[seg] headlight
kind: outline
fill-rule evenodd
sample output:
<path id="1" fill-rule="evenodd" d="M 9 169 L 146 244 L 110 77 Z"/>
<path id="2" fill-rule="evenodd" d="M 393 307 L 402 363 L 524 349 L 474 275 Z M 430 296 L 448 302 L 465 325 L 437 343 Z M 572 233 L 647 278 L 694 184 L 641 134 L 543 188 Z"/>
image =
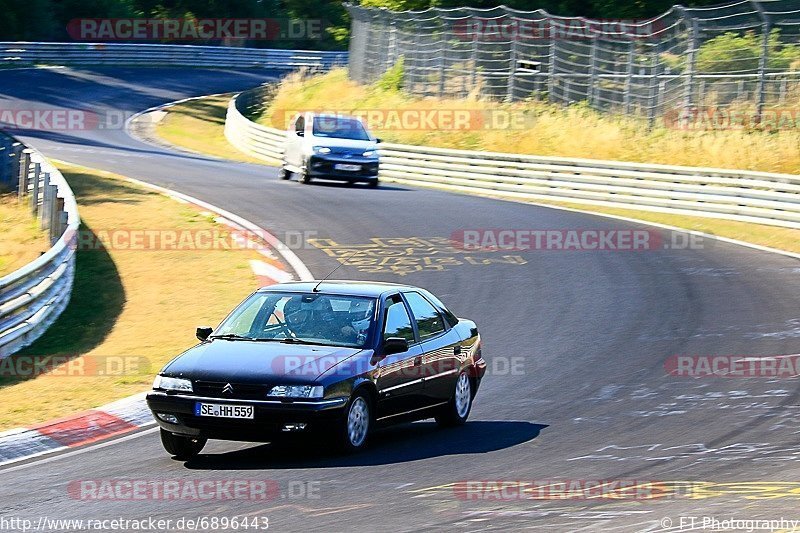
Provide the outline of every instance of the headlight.
<path id="1" fill-rule="evenodd" d="M 273 397 L 298 398 L 323 398 L 323 386 L 297 385 L 280 385 L 272 388 L 266 396 Z"/>
<path id="2" fill-rule="evenodd" d="M 157 375 L 153 383 L 153 389 L 171 390 L 176 391 L 192 392 L 193 390 L 192 385 L 190 380 L 186 379 L 169 377 Z"/>
<path id="3" fill-rule="evenodd" d="M 313 149 L 315 153 L 323 154 L 327 154 L 331 152 L 331 150 L 329 147 L 319 146 L 314 146 Z"/>
<path id="4" fill-rule="evenodd" d="M 371 157 L 377 154 L 375 150 L 367 150 L 369 151 L 365 151 L 362 155 L 364 157 Z"/>

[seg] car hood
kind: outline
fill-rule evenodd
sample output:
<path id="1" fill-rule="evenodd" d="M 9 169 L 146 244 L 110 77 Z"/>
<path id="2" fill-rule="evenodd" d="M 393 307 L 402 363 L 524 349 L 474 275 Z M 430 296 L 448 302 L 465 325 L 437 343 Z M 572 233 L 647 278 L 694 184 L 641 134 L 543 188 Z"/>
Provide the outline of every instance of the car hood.
<path id="1" fill-rule="evenodd" d="M 239 340 L 233 341 L 218 339 L 211 342 L 203 343 L 188 350 L 169 363 L 162 371 L 165 375 L 205 381 L 225 381 L 241 383 L 265 383 L 283 379 L 288 383 L 313 381 L 321 374 L 335 365 L 361 352 L 359 348 L 285 344 L 278 342 L 255 342 Z"/>

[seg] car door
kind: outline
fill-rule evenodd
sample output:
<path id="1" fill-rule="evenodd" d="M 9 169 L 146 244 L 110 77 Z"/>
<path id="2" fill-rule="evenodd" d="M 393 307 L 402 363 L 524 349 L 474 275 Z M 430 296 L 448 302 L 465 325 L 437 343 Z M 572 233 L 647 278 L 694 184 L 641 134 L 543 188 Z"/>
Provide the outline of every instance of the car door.
<path id="1" fill-rule="evenodd" d="M 461 339 L 455 329 L 450 326 L 437 308 L 420 293 L 415 291 L 408 291 L 403 293 L 415 323 L 418 335 L 423 352 L 423 391 L 424 401 L 428 404 L 439 403 L 449 400 L 455 389 L 455 384 L 464 359 L 462 352 Z"/>
<path id="2" fill-rule="evenodd" d="M 284 156 L 285 162 L 294 167 L 302 167 L 302 143 L 304 139 L 305 131 L 305 117 L 299 114 L 290 125 L 287 134 L 287 138 Z"/>
<path id="3" fill-rule="evenodd" d="M 381 339 L 396 337 L 406 338 L 410 348 L 405 352 L 388 355 L 377 363 L 376 380 L 379 396 L 379 402 L 377 413 L 378 418 L 388 417 L 416 409 L 423 405 L 422 386 L 422 349 L 416 338 L 414 326 L 406 304 L 399 294 L 394 294 L 384 300 L 382 315 L 383 319 Z"/>

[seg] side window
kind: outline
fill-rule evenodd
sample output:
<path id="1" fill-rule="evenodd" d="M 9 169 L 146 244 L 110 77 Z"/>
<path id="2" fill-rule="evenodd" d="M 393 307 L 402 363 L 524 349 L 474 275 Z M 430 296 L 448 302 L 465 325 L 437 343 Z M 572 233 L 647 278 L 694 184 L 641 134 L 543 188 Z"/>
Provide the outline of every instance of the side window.
<path id="1" fill-rule="evenodd" d="M 416 292 L 404 293 L 416 321 L 421 340 L 435 335 L 445 331 L 445 326 L 443 320 L 439 312 L 435 309 L 433 305 Z"/>
<path id="2" fill-rule="evenodd" d="M 305 128 L 305 122 L 304 117 L 301 116 L 296 120 L 295 125 L 295 131 L 296 133 L 301 132 L 303 132 Z"/>
<path id="3" fill-rule="evenodd" d="M 398 297 L 387 300 L 386 320 L 383 335 L 384 340 L 391 337 L 400 337 L 406 339 L 410 344 L 415 341 L 411 320 L 404 304 Z"/>

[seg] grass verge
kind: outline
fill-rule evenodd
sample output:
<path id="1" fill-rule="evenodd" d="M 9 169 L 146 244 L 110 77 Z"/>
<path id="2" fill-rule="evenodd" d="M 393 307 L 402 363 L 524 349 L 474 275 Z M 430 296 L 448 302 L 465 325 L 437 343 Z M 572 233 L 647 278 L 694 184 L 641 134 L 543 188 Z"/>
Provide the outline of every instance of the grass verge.
<path id="1" fill-rule="evenodd" d="M 27 204 L 20 204 L 15 193 L 13 194 L 0 194 L 0 246 L 0 277 L 10 273 L 24 266 L 35 259 L 50 248 L 46 233 L 40 229 L 36 218 L 32 216 Z"/>
<path id="2" fill-rule="evenodd" d="M 247 260 L 258 257 L 254 251 L 215 250 L 141 250 L 108 248 L 77 251 L 75 283 L 70 303 L 62 315 L 40 339 L 20 353 L 0 362 L 0 399 L 5 407 L 0 412 L 0 430 L 47 420 L 106 403 L 146 389 L 161 366 L 181 351 L 195 344 L 194 328 L 199 325 L 215 325 L 257 284 Z M 134 185 L 111 173 L 64 165 L 59 166 L 77 197 L 83 224 L 81 230 L 95 234 L 115 230 L 226 230 L 214 222 L 210 215 L 160 194 Z M 41 362 L 60 355 L 72 358 L 71 368 L 86 369 L 66 376 L 51 372 L 36 376 L 26 375 L 23 364 L 32 356 Z M 123 370 L 92 364 L 108 357 L 130 364 Z"/>
<path id="3" fill-rule="evenodd" d="M 225 118 L 228 104 L 233 94 L 215 95 L 191 100 L 165 108 L 166 115 L 155 125 L 155 133 L 162 139 L 170 144 L 195 152 L 213 156 L 247 163 L 268 164 L 264 161 L 242 153 L 229 144 L 224 134 Z"/>

